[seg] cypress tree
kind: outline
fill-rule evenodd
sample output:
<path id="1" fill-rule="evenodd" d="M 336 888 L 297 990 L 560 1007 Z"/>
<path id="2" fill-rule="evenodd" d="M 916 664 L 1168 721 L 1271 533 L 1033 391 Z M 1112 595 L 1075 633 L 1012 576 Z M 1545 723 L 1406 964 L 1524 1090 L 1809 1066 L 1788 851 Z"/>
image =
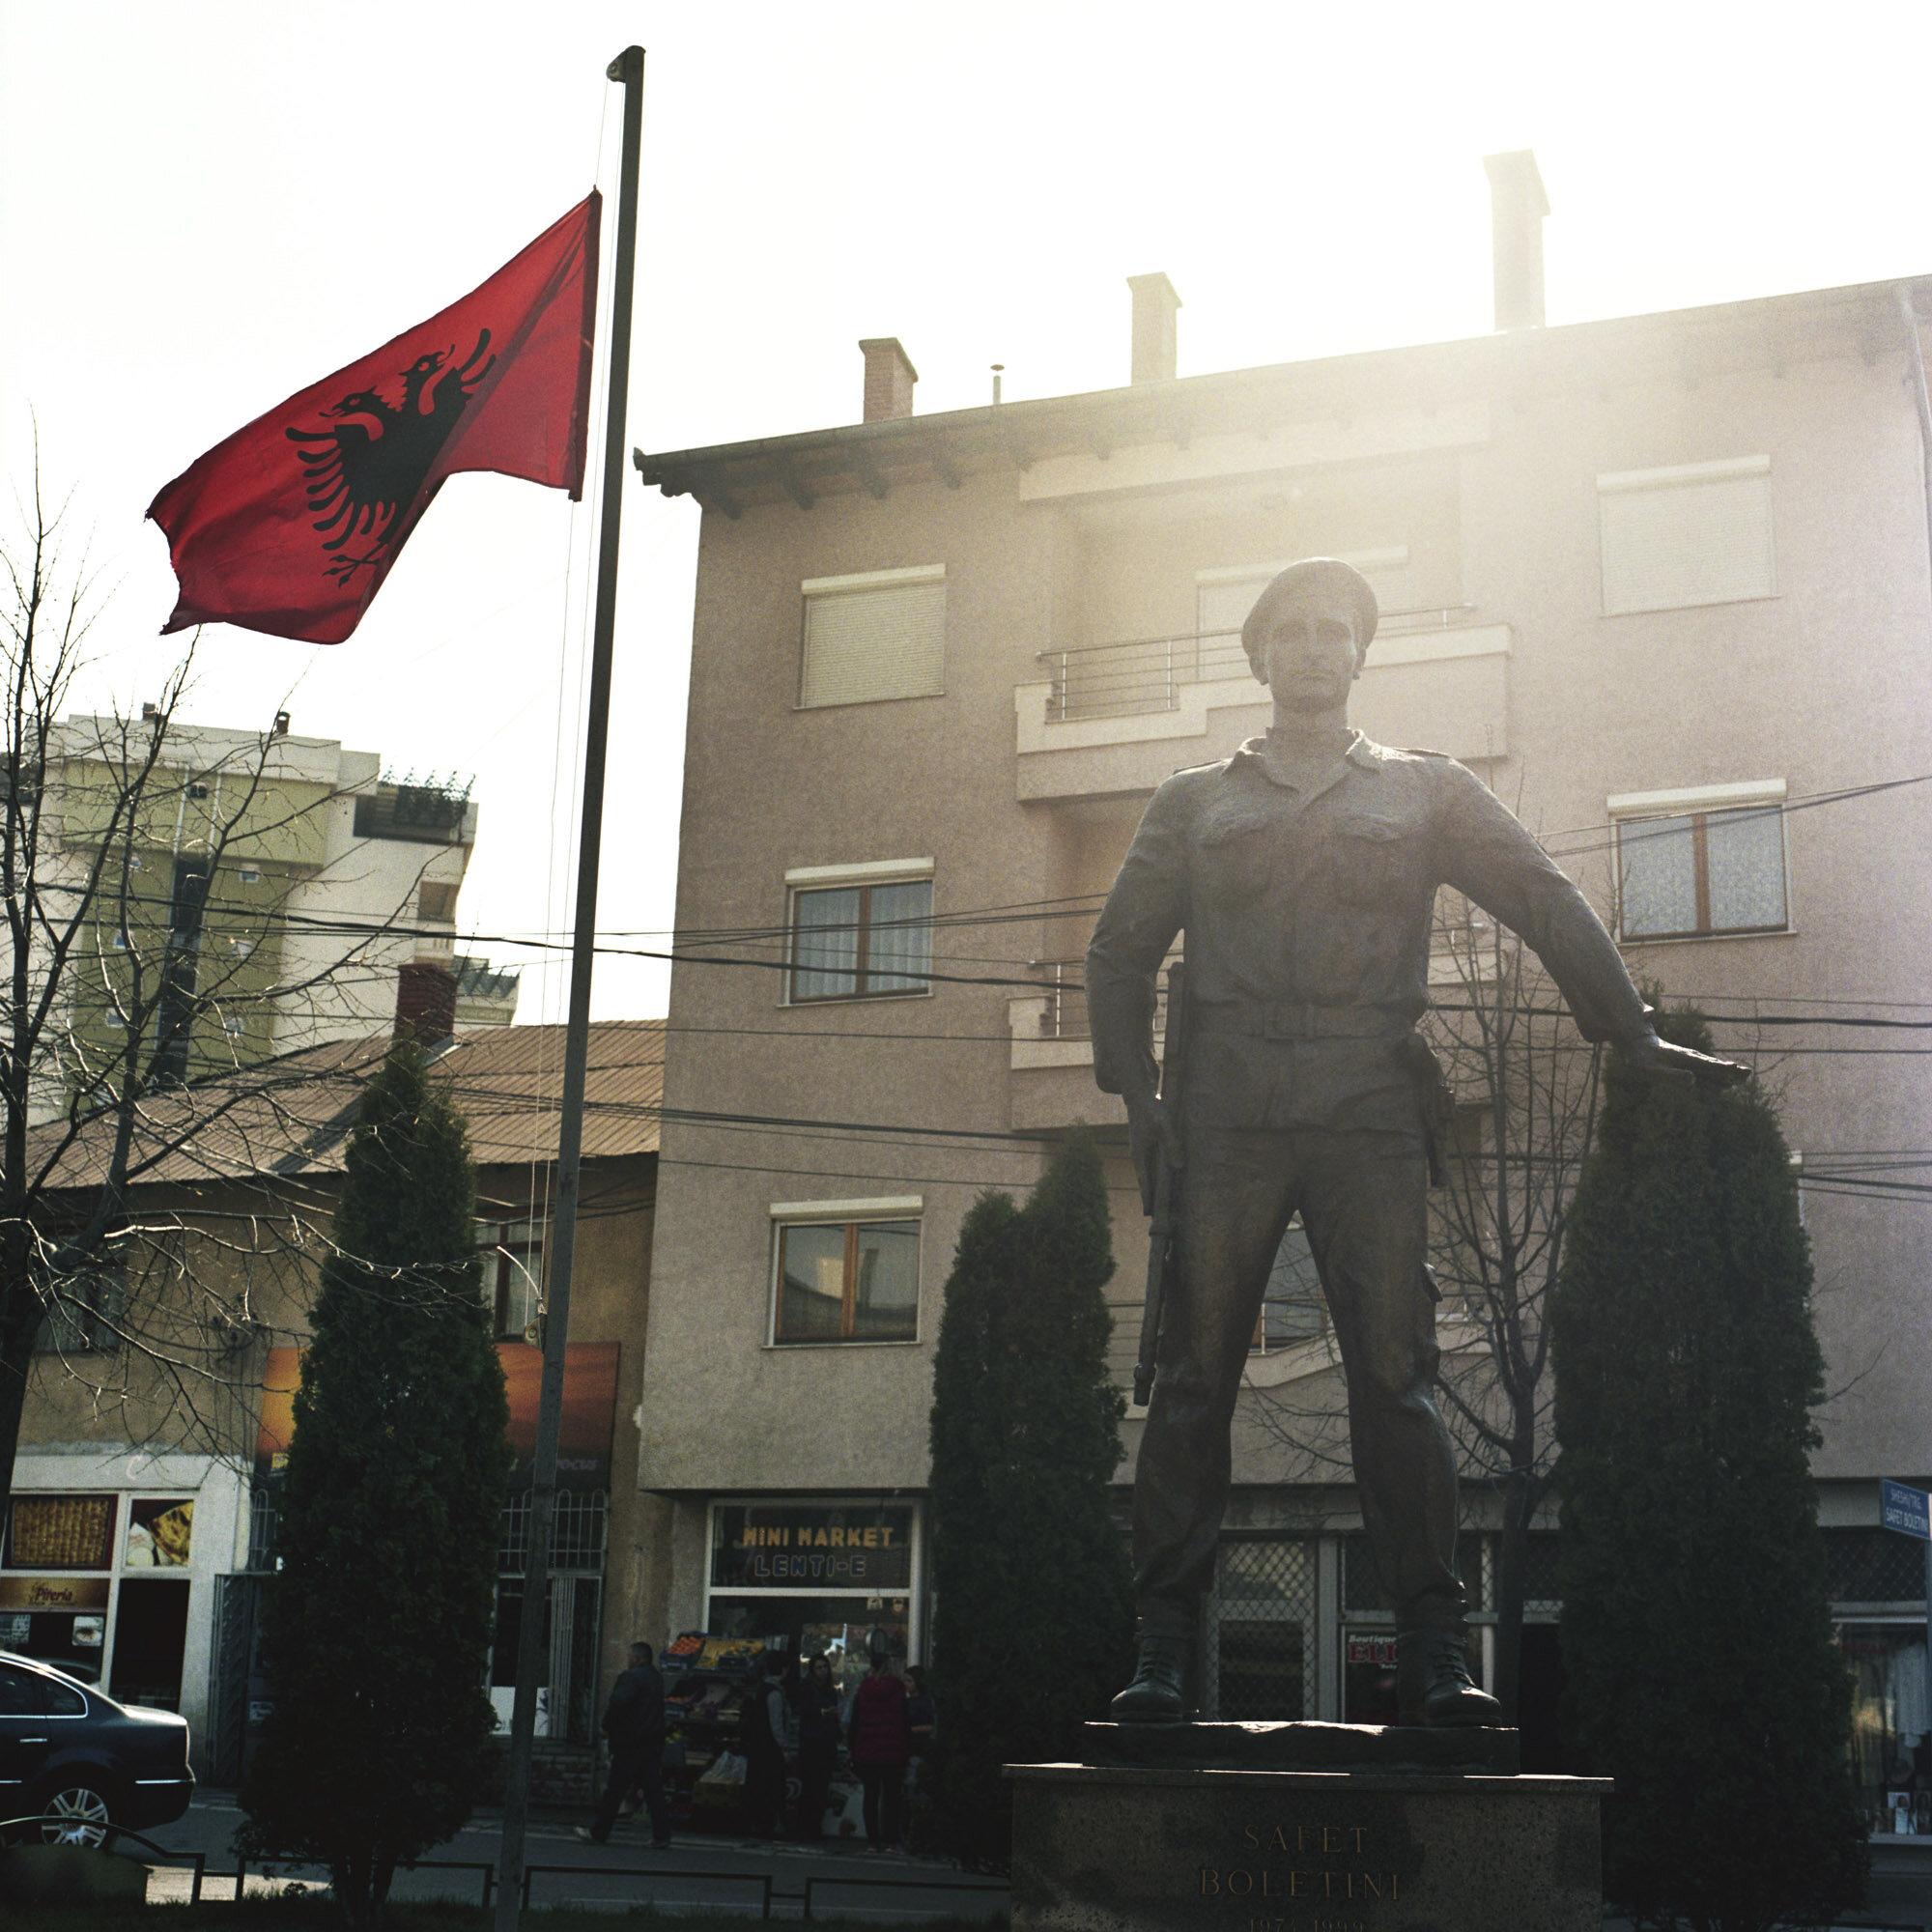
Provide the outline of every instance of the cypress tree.
<path id="1" fill-rule="evenodd" d="M 363 1098 L 303 1363 L 280 1509 L 281 1569 L 265 1597 L 263 1649 L 275 1698 L 242 1799 L 250 1850 L 326 1864 L 349 1923 L 364 1932 L 380 1925 L 394 1868 L 455 1834 L 469 1818 L 487 1760 L 494 1717 L 485 1688 L 497 1551 L 510 1456 L 503 1377 L 482 1297 L 473 1231 L 474 1181 L 463 1119 L 431 1079 L 423 1052 L 408 1040 L 395 1046 Z"/>
<path id="2" fill-rule="evenodd" d="M 1084 1134 L 1062 1145 L 1024 1209 L 1003 1193 L 982 1194 L 962 1227 L 936 1351 L 931 1423 L 936 1746 L 931 1775 L 935 1820 L 965 1858 L 1000 1861 L 1009 1849 L 1010 1806 L 1002 1765 L 1063 1758 L 1076 1751 L 1080 1723 L 1098 1715 L 1132 1669 L 1133 1596 L 1128 1557 L 1109 1506 L 1125 1402 L 1105 1366 L 1112 1322 L 1101 1292 L 1113 1272 L 1109 1212 L 1099 1155 Z"/>
<path id="3" fill-rule="evenodd" d="M 1612 1065 L 1596 1145 L 1573 1203 L 1568 1249 L 1552 1304 L 1566 1735 L 1592 1771 L 1617 1780 L 1605 1815 L 1606 1895 L 1642 1921 L 1719 1932 L 1756 1932 L 1781 1919 L 1820 1922 L 1861 1896 L 1866 1856 L 1849 1755 L 1850 1683 L 1833 1636 L 1808 1452 L 1819 1440 L 1811 1412 L 1824 1397 L 1823 1361 L 1812 1322 L 1810 1259 L 1785 1144 L 1773 1106 L 1754 1084 L 1722 1089 L 1668 1081 Z M 1690 1012 L 1662 1023 L 1665 1037 L 1710 1051 L 1708 1028 Z"/>

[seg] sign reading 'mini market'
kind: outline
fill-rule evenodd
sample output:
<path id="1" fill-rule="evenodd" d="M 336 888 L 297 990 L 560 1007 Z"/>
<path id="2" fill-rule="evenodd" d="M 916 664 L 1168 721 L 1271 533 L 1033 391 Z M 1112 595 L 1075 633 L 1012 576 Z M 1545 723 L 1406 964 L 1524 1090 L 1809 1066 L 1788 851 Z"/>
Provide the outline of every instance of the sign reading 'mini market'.
<path id="1" fill-rule="evenodd" d="M 864 1504 L 789 1506 L 768 1505 L 722 1506 L 718 1511 L 712 1564 L 712 1587 L 754 1587 L 773 1583 L 816 1580 L 827 1584 L 863 1585 L 885 1591 L 908 1589 L 912 1573 L 912 1509 Z"/>

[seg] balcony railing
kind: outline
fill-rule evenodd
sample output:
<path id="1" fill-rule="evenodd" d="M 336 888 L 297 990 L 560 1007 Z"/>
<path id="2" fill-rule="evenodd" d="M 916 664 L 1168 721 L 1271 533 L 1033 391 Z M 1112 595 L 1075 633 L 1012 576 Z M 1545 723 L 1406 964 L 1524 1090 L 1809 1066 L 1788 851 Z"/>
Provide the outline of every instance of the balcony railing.
<path id="1" fill-rule="evenodd" d="M 1181 688 L 1203 682 L 1238 679 L 1250 674 L 1238 632 L 1221 632 L 1128 640 L 1040 652 L 1039 661 L 1047 667 L 1052 681 L 1047 715 L 1049 723 L 1151 714 L 1179 708 Z M 1457 628 L 1470 621 L 1471 606 L 1384 611 L 1380 616 L 1378 637 Z"/>
<path id="2" fill-rule="evenodd" d="M 1092 1036 L 1083 980 L 1084 958 L 1035 962 L 1041 977 L 1046 1005 L 1039 1018 L 1039 1038 L 1060 1040 L 1088 1040 Z M 1153 1031 L 1156 1038 L 1164 1038 L 1167 1008 L 1166 970 L 1179 955 L 1176 954 L 1163 964 L 1157 982 Z"/>

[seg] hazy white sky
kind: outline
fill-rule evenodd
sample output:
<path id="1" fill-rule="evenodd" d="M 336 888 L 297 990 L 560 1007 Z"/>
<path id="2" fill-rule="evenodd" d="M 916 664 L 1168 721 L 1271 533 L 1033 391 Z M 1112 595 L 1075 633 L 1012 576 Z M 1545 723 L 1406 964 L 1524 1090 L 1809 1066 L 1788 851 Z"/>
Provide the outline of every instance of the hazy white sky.
<path id="1" fill-rule="evenodd" d="M 648 49 L 638 312 L 628 441 L 656 451 L 845 422 L 859 415 L 862 335 L 898 334 L 920 370 L 923 412 L 981 404 L 1000 360 L 1009 399 L 1114 386 L 1127 380 L 1127 275 L 1163 269 L 1179 289 L 1182 375 L 1487 330 L 1491 304 L 1486 152 L 1533 147 L 1554 210 L 1545 234 L 1551 324 L 1932 270 L 1923 99 L 1932 10 L 1905 3 L 1788 12 L 1736 4 L 1279 6 L 736 0 L 736 4 L 469 6 L 0 0 L 0 458 L 11 512 L 34 456 L 108 587 L 92 703 L 152 696 L 182 639 L 156 636 L 175 598 L 162 537 L 141 519 L 154 491 L 227 432 L 467 292 L 599 182 L 613 198 L 619 96 L 603 68 L 629 42 Z M 482 821 L 461 916 L 494 958 L 519 957 L 500 936 L 566 935 L 591 515 L 529 485 L 471 475 L 445 488 L 354 639 L 323 649 L 215 625 L 202 635 L 192 718 L 259 726 L 286 703 L 298 731 L 382 752 L 396 768 L 474 775 Z M 615 944 L 660 947 L 671 915 L 696 509 L 629 488 L 601 930 Z M 597 969 L 601 1016 L 662 1012 L 665 970 L 608 958 Z M 523 1019 L 560 1015 L 565 974 L 526 969 Z"/>

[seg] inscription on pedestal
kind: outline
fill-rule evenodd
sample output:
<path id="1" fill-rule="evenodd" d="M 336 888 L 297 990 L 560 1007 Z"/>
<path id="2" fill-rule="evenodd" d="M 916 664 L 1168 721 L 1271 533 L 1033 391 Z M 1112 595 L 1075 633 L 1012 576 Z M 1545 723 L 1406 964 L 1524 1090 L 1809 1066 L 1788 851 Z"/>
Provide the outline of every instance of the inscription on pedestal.
<path id="1" fill-rule="evenodd" d="M 1197 1866 L 1194 1893 L 1205 1905 L 1223 1907 L 1233 1932 L 1372 1932 L 1374 1907 L 1402 1903 L 1406 1878 L 1412 1896 L 1418 1869 L 1417 1848 L 1409 1833 L 1386 1820 L 1363 1822 L 1359 1802 L 1347 1807 L 1351 1817 L 1335 1812 L 1254 1820 L 1238 1824 L 1222 1858 Z"/>
<path id="2" fill-rule="evenodd" d="M 1605 1785 L 1595 1780 L 1355 1772 L 1176 1771 L 1137 1766 L 1017 1766 L 1012 1921 L 1016 1932 L 1600 1932 L 1597 1809 Z"/>

